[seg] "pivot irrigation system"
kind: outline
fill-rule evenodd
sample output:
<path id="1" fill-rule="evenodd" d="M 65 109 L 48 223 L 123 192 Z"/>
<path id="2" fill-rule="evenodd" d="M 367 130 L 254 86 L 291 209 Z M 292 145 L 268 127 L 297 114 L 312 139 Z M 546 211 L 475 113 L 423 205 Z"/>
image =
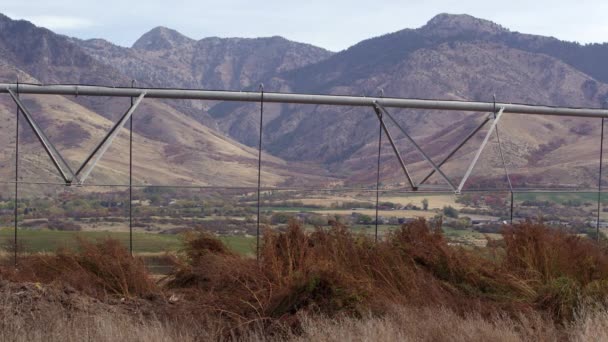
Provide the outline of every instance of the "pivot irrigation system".
<path id="1" fill-rule="evenodd" d="M 438 191 L 461 194 L 468 180 L 491 136 L 496 134 L 499 149 L 511 196 L 511 223 L 513 219 L 513 193 L 519 190 L 513 188 L 502 150 L 498 129 L 499 121 L 506 115 L 535 115 L 595 118 L 601 119 L 600 156 L 599 170 L 597 231 L 599 232 L 602 169 L 603 157 L 604 120 L 608 117 L 608 109 L 590 108 L 573 108 L 490 102 L 476 102 L 357 96 L 318 95 L 289 93 L 277 93 L 265 92 L 261 84 L 258 92 L 219 91 L 211 90 L 114 87 L 83 85 L 43 85 L 12 83 L 0 83 L 0 93 L 7 93 L 17 105 L 17 131 L 18 133 L 20 113 L 34 133 L 66 185 L 84 185 L 91 172 L 112 143 L 120 130 L 130 121 L 131 127 L 134 112 L 145 99 L 167 99 L 233 101 L 260 103 L 260 136 L 258 149 L 257 220 L 257 248 L 259 252 L 261 173 L 264 103 L 307 104 L 318 105 L 367 107 L 375 113 L 379 124 L 379 142 L 378 175 L 376 187 L 376 239 L 377 237 L 380 161 L 380 149 L 383 133 L 387 138 L 398 161 L 411 191 L 428 190 L 437 190 L 437 188 L 425 184 L 433 174 L 438 174 L 445 183 L 445 187 Z M 18 98 L 22 94 L 81 96 L 124 97 L 131 98 L 131 105 L 84 160 L 76 170 L 71 169 L 57 148 L 52 144 L 39 124 L 32 116 L 26 105 Z M 428 110 L 480 112 L 487 113 L 486 117 L 437 164 L 429 156 L 397 121 L 389 109 L 403 109 L 421 109 Z M 460 182 L 456 185 L 440 168 L 485 126 L 487 130 L 483 139 Z M 419 183 L 413 179 L 387 126 L 388 121 L 392 123 L 405 137 L 429 165 L 429 172 Z M 129 198 L 131 204 L 132 190 L 132 133 L 130 129 Z M 18 183 L 18 134 L 16 132 L 15 193 L 15 201 L 17 201 Z M 129 204 L 129 226 L 132 234 L 132 212 Z M 15 205 L 15 243 L 17 231 L 17 205 Z M 132 237 L 129 245 L 132 251 Z"/>

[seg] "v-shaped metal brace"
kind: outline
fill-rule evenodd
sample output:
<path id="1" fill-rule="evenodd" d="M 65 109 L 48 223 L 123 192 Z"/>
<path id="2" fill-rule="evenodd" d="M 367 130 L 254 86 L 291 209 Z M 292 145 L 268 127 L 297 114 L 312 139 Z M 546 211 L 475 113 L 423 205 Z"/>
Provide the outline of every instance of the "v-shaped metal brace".
<path id="1" fill-rule="evenodd" d="M 377 114 L 380 113 L 389 118 L 393 123 L 404 135 L 408 140 L 414 147 L 433 168 L 435 172 L 441 175 L 441 176 L 447 183 L 451 187 L 453 191 L 456 191 L 456 186 L 452 182 L 440 169 L 407 132 L 394 118 L 385 108 L 378 103 L 374 103 L 374 108 Z M 413 190 L 417 190 L 419 188 L 412 186 Z M 394 143 L 393 147 L 397 153 Z M 385 132 L 389 132 L 386 129 Z M 408 173 L 408 179 L 410 178 Z"/>
<path id="2" fill-rule="evenodd" d="M 42 129 L 16 94 L 8 87 L 7 91 L 22 113 L 30 127 L 38 139 L 57 170 L 67 185 L 71 185 L 75 180 L 78 184 L 82 184 L 85 180 L 111 144 L 113 140 L 121 129 L 129 119 L 144 97 L 146 93 L 141 93 L 137 99 L 115 124 L 102 140 L 88 156 L 75 173 L 73 171 L 60 153 L 50 141 Z"/>
<path id="3" fill-rule="evenodd" d="M 396 146 L 391 134 L 386 125 L 383 118 L 383 113 L 379 106 L 375 103 L 374 109 L 379 120 L 381 125 L 382 130 L 384 131 L 400 164 L 405 175 L 413 191 L 417 191 L 418 187 L 413 181 L 409 172 L 403 160 L 397 147 Z"/>
<path id="4" fill-rule="evenodd" d="M 456 147 L 449 152 L 447 156 L 443 158 L 441 162 L 437 166 L 440 168 L 455 154 L 471 139 L 486 125 L 486 123 L 490 121 L 492 117 L 492 114 L 489 114 L 486 118 L 461 141 Z M 431 170 L 420 183 L 421 185 L 425 183 L 431 176 L 435 174 L 435 170 Z"/>
<path id="5" fill-rule="evenodd" d="M 477 162 L 489 140 L 490 137 L 496 128 L 498 123 L 502 116 L 505 109 L 503 106 L 498 112 L 492 120 L 492 123 L 484 139 L 474 157 L 458 187 L 456 191 L 455 190 L 456 194 L 460 194 L 470 175 L 477 163 Z M 503 165 L 504 163 L 504 157 L 503 159 Z M 502 157 L 502 150 L 501 155 Z M 506 171 L 506 165 L 505 168 Z"/>

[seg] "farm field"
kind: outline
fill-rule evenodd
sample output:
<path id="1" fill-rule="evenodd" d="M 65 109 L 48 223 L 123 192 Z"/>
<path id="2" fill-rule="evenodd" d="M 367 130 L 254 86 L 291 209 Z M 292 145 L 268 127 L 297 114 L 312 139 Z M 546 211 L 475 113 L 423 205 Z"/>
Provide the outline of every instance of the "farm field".
<path id="1" fill-rule="evenodd" d="M 451 194 L 423 193 L 407 193 L 397 194 L 388 192 L 386 193 L 381 193 L 379 200 L 382 202 L 391 202 L 403 205 L 412 204 L 420 206 L 424 198 L 428 200 L 429 209 L 440 209 L 448 205 L 459 209 L 464 206 L 456 202 L 456 196 Z M 338 204 L 346 202 L 371 203 L 375 203 L 375 194 L 371 193 L 351 192 L 353 193 L 345 193 L 339 196 L 335 195 L 321 195 L 297 197 L 297 201 L 305 205 L 320 206 L 329 207 L 334 204 Z"/>
<path id="2" fill-rule="evenodd" d="M 379 210 L 378 213 L 381 216 L 413 218 L 421 217 L 426 218 L 430 218 L 436 215 L 436 213 L 432 211 L 425 211 L 403 210 Z M 318 210 L 310 210 L 313 212 L 321 214 L 332 215 L 350 215 L 353 213 L 372 216 L 375 215 L 376 211 L 375 209 L 359 209 L 355 210 L 351 209 L 345 209 L 341 210 L 337 209 L 320 209 Z"/>
<path id="3" fill-rule="evenodd" d="M 90 240 L 95 240 L 111 238 L 120 241 L 123 245 L 128 247 L 129 243 L 129 232 L 123 232 L 89 231 L 75 232 L 40 230 L 18 230 L 18 239 L 24 246 L 25 251 L 29 253 L 50 252 L 62 247 L 73 248 L 77 245 L 77 238 L 80 237 Z M 135 232 L 133 234 L 133 247 L 136 254 L 142 253 L 149 254 L 169 252 L 174 252 L 179 250 L 183 247 L 180 235 L 158 234 Z M 239 236 L 218 237 L 227 247 L 236 252 L 244 255 L 251 254 L 254 249 L 255 240 L 253 237 Z M 7 243 L 12 243 L 14 231 L 9 228 L 0 229 L 0 241 Z"/>

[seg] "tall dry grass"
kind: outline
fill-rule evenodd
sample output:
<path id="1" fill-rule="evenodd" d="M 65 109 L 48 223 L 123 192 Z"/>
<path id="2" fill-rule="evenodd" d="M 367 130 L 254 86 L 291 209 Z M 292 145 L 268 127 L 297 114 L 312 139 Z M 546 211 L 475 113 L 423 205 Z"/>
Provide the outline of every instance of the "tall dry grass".
<path id="1" fill-rule="evenodd" d="M 484 249 L 469 249 L 450 245 L 438 227 L 420 220 L 405 225 L 377 243 L 364 236 L 354 234 L 336 222 L 331 229 L 319 229 L 310 233 L 292 221 L 285 232 L 265 231 L 259 260 L 244 257 L 231 252 L 213 236 L 203 233 L 191 234 L 185 237 L 185 247 L 179 258 L 174 259 L 175 271 L 159 283 L 152 281 L 141 260 L 130 256 L 119 243 L 111 241 L 93 243 L 82 241 L 79 251 L 59 251 L 54 255 L 39 255 L 25 258 L 17 270 L 0 266 L 0 276 L 15 282 L 38 282 L 52 286 L 65 286 L 103 301 L 116 297 L 129 299 L 118 306 L 126 311 L 108 315 L 107 329 L 114 331 L 116 323 L 163 330 L 156 335 L 170 340 L 174 339 L 253 340 L 295 339 L 302 338 L 332 340 L 333 335 L 356 340 L 399 339 L 445 340 L 452 332 L 457 340 L 531 340 L 565 338 L 575 339 L 595 331 L 588 324 L 607 317 L 605 299 L 608 294 L 608 258 L 606 252 L 594 242 L 528 222 L 505 228 L 503 242 Z M 80 325 L 92 333 L 97 328 L 89 316 L 79 314 L 69 318 L 82 320 Z M 111 317 L 127 317 L 114 323 Z M 99 318 L 110 311 L 102 311 Z"/>
<path id="2" fill-rule="evenodd" d="M 0 267 L 0 278 L 4 278 L 17 282 L 32 282 L 66 284 L 72 287 L 78 291 L 94 297 L 101 298 L 111 295 L 126 297 L 143 297 L 162 294 L 160 290 L 150 276 L 142 259 L 133 257 L 118 240 L 108 239 L 93 242 L 78 238 L 78 246 L 77 250 L 61 249 L 52 254 L 35 254 L 20 257 L 17 269 L 10 266 Z"/>
<path id="3" fill-rule="evenodd" d="M 585 310 L 565 328 L 539 315 L 531 315 L 518 319 L 497 315 L 490 317 L 473 314 L 464 316 L 444 307 L 417 307 L 396 306 L 391 308 L 382 316 L 367 314 L 362 317 L 329 317 L 322 315 L 306 314 L 301 317 L 301 331 L 289 332 L 281 336 L 267 335 L 263 330 L 251 329 L 244 333 L 226 335 L 216 321 L 201 317 L 195 321 L 185 322 L 164 320 L 159 317 L 149 317 L 117 311 L 113 306 L 96 304 L 94 312 L 81 307 L 75 309 L 57 302 L 44 306 L 44 310 L 32 311 L 26 315 L 14 315 L 25 305 L 23 297 L 2 295 L 0 299 L 0 341 L 7 341 L 127 341 L 149 341 L 153 342 L 190 341 L 317 341 L 321 342 L 340 341 L 468 341 L 602 341 L 608 338 L 608 312 L 604 309 Z M 29 297 L 33 305 L 40 304 L 33 297 Z"/>

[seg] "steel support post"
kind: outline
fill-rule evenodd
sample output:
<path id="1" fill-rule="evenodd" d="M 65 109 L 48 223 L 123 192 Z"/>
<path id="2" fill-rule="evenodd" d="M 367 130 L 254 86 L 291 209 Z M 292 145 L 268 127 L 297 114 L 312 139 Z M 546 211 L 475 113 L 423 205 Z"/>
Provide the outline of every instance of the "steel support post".
<path id="1" fill-rule="evenodd" d="M 437 165 L 439 169 L 442 166 L 457 152 L 472 138 L 474 137 L 477 132 L 479 132 L 491 118 L 489 116 L 484 119 L 484 121 L 473 130 L 444 158 L 438 165 Z M 434 168 L 420 183 L 421 185 L 425 183 L 431 176 L 435 174 Z"/>
<path id="2" fill-rule="evenodd" d="M 601 126 L 600 149 L 600 159 L 599 170 L 598 189 L 597 210 L 596 233 L 596 240 L 599 242 L 600 237 L 599 232 L 600 223 L 601 203 L 602 180 L 603 160 L 603 156 L 604 134 L 604 117 L 601 120 Z"/>
<path id="3" fill-rule="evenodd" d="M 256 258 L 259 262 L 260 256 L 260 225 L 261 203 L 261 178 L 262 156 L 263 130 L 264 99 L 264 90 L 263 85 L 260 85 L 260 115 L 259 134 L 258 157 L 258 169 L 257 192 L 257 213 L 256 236 Z"/>
<path id="4" fill-rule="evenodd" d="M 18 196 L 19 164 L 19 126 L 20 108 L 17 104 L 16 116 L 15 137 L 15 173 L 14 196 L 14 259 L 14 267 L 17 267 L 18 259 Z M 18 87 L 17 89 L 17 95 L 18 93 Z"/>
<path id="5" fill-rule="evenodd" d="M 513 221 L 513 207 L 514 209 L 513 202 L 513 188 L 512 184 L 506 163 L 501 145 L 500 137 L 499 132 L 499 128 L 497 124 L 495 129 L 497 140 L 500 155 L 507 180 L 511 196 L 510 209 L 510 222 L 512 225 Z"/>
<path id="6" fill-rule="evenodd" d="M 71 184 L 74 178 L 74 174 L 68 164 L 47 137 L 42 129 L 34 119 L 31 114 L 20 100 L 11 89 L 7 89 L 14 102 L 15 102 L 25 118 L 27 122 L 42 145 L 53 164 L 67 184 Z"/>
<path id="7" fill-rule="evenodd" d="M 510 222 L 511 226 L 513 224 L 513 220 L 514 204 L 514 193 L 512 190 L 510 193 Z"/>
<path id="8" fill-rule="evenodd" d="M 129 248 L 131 256 L 133 256 L 133 222 L 132 218 L 133 210 L 133 194 L 132 190 L 133 180 L 132 173 L 133 175 L 133 115 L 131 115 L 129 119 L 130 124 L 129 131 Z M 134 99 L 132 96 L 130 99 L 130 108 L 133 108 L 134 104 Z M 130 83 L 132 88 L 134 85 L 135 81 L 134 80 Z"/>
<path id="9" fill-rule="evenodd" d="M 451 181 L 439 168 L 425 152 L 421 148 L 415 141 L 395 119 L 385 108 L 378 104 L 377 106 L 395 125 L 404 135 L 408 140 L 423 157 L 433 168 L 437 173 L 439 173 L 454 191 L 457 190 L 455 186 Z"/>
<path id="10" fill-rule="evenodd" d="M 501 108 L 498 113 L 495 117 L 484 139 L 474 157 L 458 187 L 455 193 L 461 193 L 462 190 L 471 173 L 476 165 L 477 162 L 495 128 L 503 114 L 505 108 Z"/>
<path id="11" fill-rule="evenodd" d="M 396 146 L 392 137 L 383 119 L 383 112 L 379 105 L 375 104 L 373 107 L 380 122 L 380 124 L 386 135 L 398 160 L 405 175 L 413 191 L 417 191 L 418 187 L 414 183 L 406 166 L 401 156 L 399 151 Z"/>
<path id="12" fill-rule="evenodd" d="M 377 112 L 379 120 L 379 130 L 378 147 L 377 170 L 376 198 L 375 223 L 375 242 L 379 241 L 378 240 L 378 231 L 379 209 L 379 199 L 380 177 L 381 156 L 382 138 L 383 122 L 382 113 Z"/>
<path id="13" fill-rule="evenodd" d="M 79 184 L 83 184 L 97 163 L 105 153 L 111 144 L 113 140 L 124 126 L 146 95 L 145 93 L 141 93 L 135 101 L 135 102 L 120 119 L 112 128 L 109 132 L 85 160 L 76 173 L 76 178 L 78 176 Z M 93 159 L 91 163 L 91 159 Z"/>

